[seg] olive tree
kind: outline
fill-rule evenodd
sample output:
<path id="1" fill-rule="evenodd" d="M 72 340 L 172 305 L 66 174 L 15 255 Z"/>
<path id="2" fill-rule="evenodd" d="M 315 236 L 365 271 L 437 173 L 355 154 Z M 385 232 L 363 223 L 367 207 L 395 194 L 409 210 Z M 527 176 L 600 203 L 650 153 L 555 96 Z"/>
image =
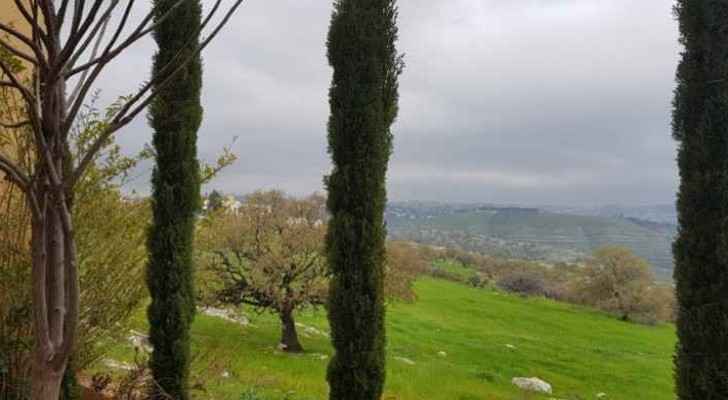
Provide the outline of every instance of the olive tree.
<path id="1" fill-rule="evenodd" d="M 322 305 L 325 301 L 328 281 L 324 252 L 325 216 L 325 200 L 319 196 L 298 199 L 287 197 L 280 191 L 256 192 L 249 196 L 237 213 L 224 212 L 206 222 L 216 236 L 209 247 L 212 254 L 208 268 L 216 278 L 218 286 L 210 291 L 214 301 L 226 304 L 252 306 L 259 310 L 268 310 L 277 314 L 281 322 L 281 333 L 280 348 L 288 352 L 299 352 L 303 350 L 298 338 L 294 316 L 294 311 L 307 307 Z"/>

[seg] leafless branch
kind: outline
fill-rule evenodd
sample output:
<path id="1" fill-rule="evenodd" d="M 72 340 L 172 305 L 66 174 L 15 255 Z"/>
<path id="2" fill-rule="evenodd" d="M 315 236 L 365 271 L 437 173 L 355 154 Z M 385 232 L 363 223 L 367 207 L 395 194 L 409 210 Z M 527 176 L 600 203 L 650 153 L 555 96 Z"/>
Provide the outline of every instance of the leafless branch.
<path id="1" fill-rule="evenodd" d="M 5 123 L 1 121 L 0 122 L 0 127 L 7 129 L 18 129 L 32 124 L 30 120 L 25 120 L 20 122 L 14 123 Z"/>
<path id="2" fill-rule="evenodd" d="M 171 67 L 175 67 L 170 72 L 161 74 L 162 79 L 149 81 L 121 108 L 107 129 L 90 147 L 88 151 L 76 168 L 73 174 L 72 185 L 76 183 L 84 173 L 90 163 L 106 141 L 117 131 L 129 123 L 142 111 L 148 106 L 161 89 L 168 85 L 183 68 L 195 57 L 208 46 L 211 41 L 216 37 L 238 8 L 246 0 L 236 0 L 209 36 L 200 43 L 191 54 L 183 60 L 175 60 L 176 56 L 167 66 L 163 67 L 163 71 Z M 201 26 L 201 30 L 209 23 L 222 0 L 218 0 L 213 8 Z M 150 92 L 149 96 L 145 97 Z"/>
<path id="3" fill-rule="evenodd" d="M 99 33 L 95 44 L 93 48 L 91 53 L 90 58 L 94 58 L 97 54 L 102 41 L 107 29 L 110 16 L 109 13 L 104 20 Z M 86 81 L 87 75 L 89 71 L 84 71 L 71 95 L 67 101 L 67 104 L 72 104 L 76 102 L 80 93 L 81 89 Z M 118 0 L 113 3 L 114 5 L 118 4 Z M 82 51 L 77 54 L 82 54 Z M 134 3 L 131 0 L 130 3 Z M 109 12 L 112 10 L 110 8 Z M 83 45 L 86 46 L 87 44 Z"/>
<path id="4" fill-rule="evenodd" d="M 14 163 L 9 159 L 1 154 L 0 155 L 0 171 L 4 172 L 11 181 L 16 184 L 19 188 L 25 192 L 27 192 L 29 187 L 30 181 L 26 174 Z"/>
<path id="5" fill-rule="evenodd" d="M 0 38 L 0 47 L 4 48 L 7 51 L 11 54 L 32 64 L 37 66 L 37 60 L 33 57 L 20 50 L 19 50 L 12 46 L 6 41 Z"/>
<path id="6" fill-rule="evenodd" d="M 33 42 L 32 38 L 28 37 L 9 25 L 4 24 L 0 22 L 0 31 L 2 31 L 14 38 L 25 45 L 32 50 L 35 56 L 35 63 L 36 63 L 43 58 L 40 48 Z M 8 43 L 3 47 L 12 47 Z M 15 50 L 19 52 L 21 50 L 15 49 Z"/>
<path id="7" fill-rule="evenodd" d="M 34 97 L 30 90 L 21 83 L 18 78 L 12 70 L 9 65 L 8 66 L 4 60 L 0 60 L 0 71 L 6 76 L 9 81 L 1 81 L 3 86 L 12 88 L 18 90 L 24 98 L 29 104 L 33 104 Z"/>

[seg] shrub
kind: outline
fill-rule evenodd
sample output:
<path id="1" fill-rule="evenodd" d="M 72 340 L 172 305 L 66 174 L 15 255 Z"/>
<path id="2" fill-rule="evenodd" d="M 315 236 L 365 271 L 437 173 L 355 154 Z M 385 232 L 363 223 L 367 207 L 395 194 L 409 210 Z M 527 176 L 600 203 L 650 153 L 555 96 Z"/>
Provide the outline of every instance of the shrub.
<path id="1" fill-rule="evenodd" d="M 416 295 L 414 291 L 414 282 L 418 277 L 426 272 L 428 263 L 419 246 L 413 243 L 396 241 L 389 241 L 387 245 L 386 271 L 385 275 L 384 288 L 385 297 L 390 300 L 399 300 L 409 302 L 416 300 Z"/>
<path id="2" fill-rule="evenodd" d="M 537 271 L 521 270 L 517 270 L 503 276 L 497 280 L 497 286 L 507 292 L 530 296 L 545 296 L 548 292 L 546 283 L 544 277 L 536 272 Z"/>
<path id="3" fill-rule="evenodd" d="M 575 280 L 572 286 L 572 299 L 583 304 L 589 305 L 617 315 L 621 320 L 650 323 L 657 321 L 658 316 L 658 304 L 652 300 L 651 291 L 654 279 L 648 263 L 635 255 L 628 249 L 620 247 L 605 247 L 595 251 L 592 258 L 588 260 L 581 276 Z"/>

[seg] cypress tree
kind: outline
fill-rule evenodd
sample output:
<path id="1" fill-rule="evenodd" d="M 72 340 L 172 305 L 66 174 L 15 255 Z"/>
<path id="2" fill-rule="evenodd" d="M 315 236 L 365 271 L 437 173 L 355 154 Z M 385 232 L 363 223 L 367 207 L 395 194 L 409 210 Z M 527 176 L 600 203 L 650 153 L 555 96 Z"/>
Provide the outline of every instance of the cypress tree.
<path id="1" fill-rule="evenodd" d="M 328 191 L 327 206 L 331 215 L 326 242 L 328 260 L 332 275 L 328 304 L 328 312 L 335 355 L 329 365 L 327 375 L 331 400 L 372 400 L 381 398 L 385 379 L 385 345 L 383 283 L 386 234 L 383 215 L 386 204 L 386 172 L 392 148 L 392 136 L 390 128 L 398 112 L 398 77 L 402 69 L 402 62 L 396 51 L 397 26 L 396 0 L 335 0 L 328 38 L 328 60 L 334 71 L 330 92 L 330 117 L 328 127 L 329 152 L 333 162 L 333 171 L 325 180 Z"/>
<path id="2" fill-rule="evenodd" d="M 728 399 L 728 267 L 728 0 L 679 0 L 675 8 L 680 27 L 681 39 L 684 49 L 678 70 L 673 113 L 673 136 L 679 142 L 678 159 L 681 181 L 678 197 L 679 233 L 674 245 L 675 268 L 674 275 L 677 288 L 678 308 L 677 328 L 679 340 L 675 355 L 677 395 L 682 400 Z"/>
<path id="3" fill-rule="evenodd" d="M 154 349 L 150 361 L 150 367 L 158 388 L 153 389 L 152 397 L 163 398 L 162 394 L 178 400 L 188 400 L 188 381 L 190 357 L 189 329 L 195 314 L 193 279 L 193 236 L 196 216 L 201 207 L 199 164 L 197 158 L 197 132 L 202 120 L 202 109 L 200 101 L 202 67 L 200 57 L 196 55 L 174 78 L 173 82 L 157 89 L 161 92 L 150 106 L 150 123 L 154 131 L 153 143 L 155 151 L 156 163 L 152 177 L 153 192 L 152 197 L 153 219 L 148 240 L 150 260 L 146 279 L 152 300 L 148 310 L 151 343 Z M 162 76 L 167 65 L 180 53 L 182 59 L 190 56 L 197 43 L 189 44 L 190 37 L 198 41 L 201 22 L 201 5 L 199 0 L 188 0 L 175 8 L 172 15 L 155 28 L 154 38 L 159 47 L 154 59 L 152 76 Z M 155 18 L 160 18 L 178 0 L 154 0 Z"/>

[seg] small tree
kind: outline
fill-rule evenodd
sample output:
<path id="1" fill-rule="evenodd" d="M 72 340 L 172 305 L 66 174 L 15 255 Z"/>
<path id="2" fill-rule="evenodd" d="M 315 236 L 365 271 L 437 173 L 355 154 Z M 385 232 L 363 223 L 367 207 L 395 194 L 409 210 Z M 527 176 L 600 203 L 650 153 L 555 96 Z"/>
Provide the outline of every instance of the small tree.
<path id="1" fill-rule="evenodd" d="M 428 262 L 417 244 L 398 241 L 388 241 L 386 248 L 386 276 L 384 284 L 385 297 L 389 300 L 398 300 L 407 302 L 411 302 L 415 301 L 417 297 L 414 291 L 414 283 L 417 277 L 427 272 L 428 268 Z"/>
<path id="2" fill-rule="evenodd" d="M 221 193 L 216 190 L 213 190 L 208 197 L 207 202 L 207 212 L 214 212 L 219 210 L 223 207 L 224 199 Z"/>
<path id="3" fill-rule="evenodd" d="M 321 305 L 325 301 L 327 285 L 326 266 L 323 251 L 323 240 L 325 232 L 325 211 L 323 198 L 314 196 L 301 200 L 286 197 L 280 192 L 273 191 L 251 194 L 237 214 L 223 213 L 217 218 L 206 221 L 217 235 L 211 248 L 213 255 L 210 267 L 220 286 L 211 290 L 213 299 L 220 303 L 238 305 L 250 305 L 258 309 L 275 312 L 281 320 L 281 334 L 280 347 L 289 352 L 301 352 L 303 349 L 298 338 L 294 317 L 294 311 L 307 307 Z"/>
<path id="4" fill-rule="evenodd" d="M 122 103 L 105 121 L 101 133 L 78 157 L 73 157 L 70 150 L 70 133 L 97 80 L 108 65 L 170 17 L 175 8 L 191 0 L 177 0 L 163 12 L 154 6 L 135 26 L 130 26 L 130 16 L 137 2 L 130 0 L 121 8 L 121 0 L 37 0 L 30 2 L 15 0 L 15 6 L 29 27 L 27 34 L 5 23 L 0 23 L 0 32 L 12 36 L 13 42 L 0 36 L 0 48 L 32 68 L 33 80 L 26 81 L 22 72 L 5 59 L 0 58 L 0 89 L 10 90 L 21 99 L 25 115 L 20 121 L 0 121 L 1 126 L 25 130 L 33 153 L 32 165 L 28 167 L 4 153 L 0 153 L 0 171 L 24 193 L 31 214 L 32 294 L 34 328 L 32 394 L 33 400 L 58 400 L 61 381 L 78 336 L 79 305 L 78 258 L 72 209 L 76 187 L 101 149 L 114 133 L 130 123 L 180 71 L 215 37 L 243 0 L 231 0 L 232 5 L 219 21 L 213 22 L 212 16 L 220 9 L 222 0 L 217 0 L 198 30 L 212 28 L 210 35 L 198 43 L 199 31 L 185 40 L 194 50 L 175 57 Z M 116 18 L 112 18 L 116 11 L 121 11 Z"/>
<path id="5" fill-rule="evenodd" d="M 576 292 L 583 302 L 617 314 L 623 320 L 627 321 L 649 312 L 651 305 L 649 299 L 650 288 L 653 283 L 654 279 L 647 261 L 634 255 L 629 249 L 618 247 L 605 247 L 595 251 L 592 258 L 588 260 L 582 278 L 578 281 Z"/>

